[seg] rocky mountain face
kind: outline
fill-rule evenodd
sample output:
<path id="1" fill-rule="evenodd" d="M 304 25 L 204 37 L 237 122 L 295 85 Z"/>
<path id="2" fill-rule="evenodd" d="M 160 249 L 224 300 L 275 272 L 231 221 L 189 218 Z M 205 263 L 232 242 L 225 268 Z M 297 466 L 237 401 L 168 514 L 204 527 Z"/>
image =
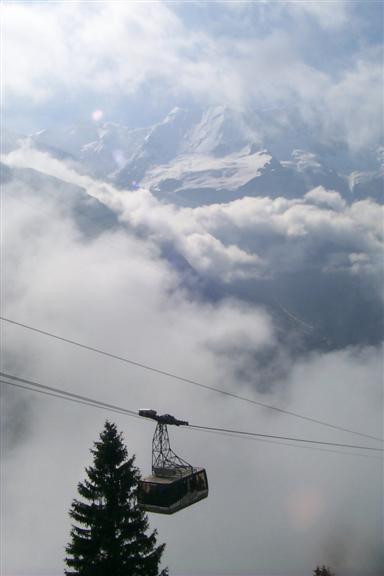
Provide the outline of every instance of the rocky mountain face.
<path id="1" fill-rule="evenodd" d="M 227 202 L 244 196 L 299 197 L 318 186 L 337 191 L 348 201 L 370 197 L 380 201 L 382 197 L 383 179 L 382 150 L 373 151 L 369 158 L 349 157 L 340 146 L 321 146 L 299 118 L 288 117 L 284 110 L 258 111 L 247 115 L 219 106 L 203 110 L 173 109 L 161 122 L 146 128 L 132 129 L 116 123 L 92 122 L 62 128 L 57 131 L 41 131 L 31 136 L 34 145 L 56 155 L 78 163 L 82 169 L 101 179 L 108 180 L 123 189 L 147 188 L 158 198 L 178 205 L 189 206 Z"/>

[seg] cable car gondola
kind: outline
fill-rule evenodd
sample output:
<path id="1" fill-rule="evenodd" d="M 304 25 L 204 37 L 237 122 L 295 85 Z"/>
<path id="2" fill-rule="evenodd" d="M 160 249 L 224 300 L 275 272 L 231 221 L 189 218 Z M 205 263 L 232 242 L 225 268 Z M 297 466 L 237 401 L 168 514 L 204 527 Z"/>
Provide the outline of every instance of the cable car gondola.
<path id="1" fill-rule="evenodd" d="M 139 481 L 138 494 L 138 502 L 140 507 L 146 511 L 163 514 L 172 514 L 201 500 L 208 496 L 208 482 L 205 468 L 195 468 L 175 454 L 170 447 L 167 425 L 188 425 L 188 422 L 178 420 L 169 414 L 159 416 L 155 410 L 140 410 L 138 414 L 158 421 L 152 443 L 152 475 Z"/>

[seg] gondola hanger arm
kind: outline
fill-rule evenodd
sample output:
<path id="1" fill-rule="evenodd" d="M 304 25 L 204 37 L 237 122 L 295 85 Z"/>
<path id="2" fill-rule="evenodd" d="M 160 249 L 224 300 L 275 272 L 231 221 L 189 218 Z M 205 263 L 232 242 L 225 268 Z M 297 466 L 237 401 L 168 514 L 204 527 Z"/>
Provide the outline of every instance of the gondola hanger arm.
<path id="1" fill-rule="evenodd" d="M 165 414 L 161 415 L 157 414 L 157 411 L 152 409 L 142 409 L 138 412 L 140 416 L 152 419 L 156 421 L 161 424 L 169 425 L 182 426 L 189 426 L 189 422 L 180 420 L 169 414 Z"/>

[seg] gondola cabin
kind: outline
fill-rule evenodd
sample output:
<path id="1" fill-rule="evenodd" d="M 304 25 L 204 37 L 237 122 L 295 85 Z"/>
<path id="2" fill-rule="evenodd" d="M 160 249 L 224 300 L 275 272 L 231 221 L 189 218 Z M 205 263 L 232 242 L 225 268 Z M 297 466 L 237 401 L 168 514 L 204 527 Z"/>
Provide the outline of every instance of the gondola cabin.
<path id="1" fill-rule="evenodd" d="M 188 422 L 180 420 L 169 414 L 159 415 L 155 410 L 139 410 L 139 416 L 155 420 L 157 424 L 152 442 L 152 475 L 139 481 L 138 492 L 138 505 L 146 511 L 164 514 L 172 514 L 208 497 L 208 483 L 206 471 L 202 468 L 195 468 L 174 453 L 170 446 L 167 425 L 182 426 L 188 426 Z"/>
<path id="2" fill-rule="evenodd" d="M 162 475 L 154 474 L 144 479 L 139 482 L 138 499 L 139 506 L 146 511 L 151 512 L 165 514 L 172 514 L 193 504 L 207 497 L 208 495 L 208 482 L 206 472 L 203 468 L 184 468 L 172 470 L 172 475 L 166 474 Z"/>

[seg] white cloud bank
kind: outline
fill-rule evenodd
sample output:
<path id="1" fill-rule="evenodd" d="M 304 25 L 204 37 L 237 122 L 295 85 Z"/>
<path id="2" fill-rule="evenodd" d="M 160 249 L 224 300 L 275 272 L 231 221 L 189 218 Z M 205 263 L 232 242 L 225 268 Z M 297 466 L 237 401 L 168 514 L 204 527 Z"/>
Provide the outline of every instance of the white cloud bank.
<path id="1" fill-rule="evenodd" d="M 331 34 L 341 34 L 346 37 L 351 34 L 346 22 L 349 16 L 355 25 L 356 17 L 346 3 L 286 3 L 276 6 L 272 2 L 259 9 L 258 18 L 262 17 L 263 10 L 274 15 L 278 24 L 262 34 L 262 27 L 255 34 L 233 35 L 229 26 L 223 34 L 216 35 L 206 26 L 189 26 L 188 19 L 169 4 L 160 2 L 134 2 L 4 4 L 3 9 L 4 27 L 3 76 L 6 105 L 15 95 L 36 102 L 65 97 L 80 99 L 84 91 L 110 96 L 135 94 L 140 87 L 152 82 L 154 96 L 159 99 L 190 97 L 203 104 L 224 104 L 236 108 L 247 108 L 251 106 L 297 106 L 303 116 L 324 138 L 342 139 L 355 150 L 376 144 L 381 132 L 382 120 L 382 60 L 380 51 L 355 42 L 341 71 L 327 70 L 327 65 L 316 65 L 307 60 L 307 51 L 321 54 L 323 38 L 307 31 L 312 19 Z M 296 40 L 304 30 L 316 45 L 300 46 Z M 246 20 L 239 19 L 236 24 L 248 31 Z M 229 9 L 219 3 L 216 8 L 221 14 Z M 289 22 L 285 28 L 281 26 L 281 21 Z"/>
<path id="2" fill-rule="evenodd" d="M 265 310 L 230 299 L 216 304 L 192 300 L 183 287 L 181 275 L 159 256 L 157 236 L 169 229 L 175 238 L 191 234 L 200 226 L 211 231 L 226 225 L 259 226 L 254 220 L 262 207 L 267 226 L 277 227 L 283 235 L 297 234 L 298 227 L 287 222 L 296 203 L 263 199 L 250 204 L 244 212 L 240 201 L 227 205 L 181 212 L 153 203 L 148 211 L 138 207 L 142 194 L 131 195 L 137 206 L 124 204 L 125 195 L 114 200 L 135 222 L 142 225 L 144 214 L 151 215 L 145 239 L 121 229 L 84 241 L 64 204 L 38 199 L 27 186 L 16 181 L 7 185 L 3 209 L 3 265 L 7 281 L 3 286 L 2 303 L 7 316 L 200 381 L 257 398 L 375 435 L 382 435 L 381 398 L 382 351 L 374 348 L 352 349 L 324 354 L 314 354 L 287 367 L 285 382 L 260 397 L 239 370 L 256 370 L 253 355 L 276 345 L 275 325 Z M 319 561 L 330 564 L 342 574 L 354 569 L 378 575 L 380 570 L 382 471 L 380 460 L 241 440 L 180 430 L 172 435 L 176 451 L 195 464 L 207 466 L 210 482 L 210 499 L 170 518 L 151 517 L 151 525 L 160 529 L 160 541 L 167 542 L 165 561 L 174 573 L 233 573 L 287 571 L 309 573 Z M 67 511 L 90 456 L 89 450 L 108 415 L 92 409 L 48 398 L 29 397 L 25 391 L 3 390 L 7 447 L 1 469 L 6 503 L 2 508 L 3 570 L 9 574 L 60 574 L 69 530 Z M 5 371 L 133 409 L 151 407 L 186 418 L 189 422 L 334 441 L 337 433 L 299 421 L 150 374 L 17 328 L 3 325 Z M 329 235 L 334 217 L 342 219 L 335 228 L 348 231 L 352 225 L 350 211 L 360 214 L 358 227 L 362 238 L 373 234 L 362 210 L 347 209 L 339 200 L 334 211 L 298 202 L 300 235 L 324 228 Z M 141 470 L 149 471 L 152 427 L 145 423 L 110 414 L 124 431 L 129 450 L 136 453 Z M 335 196 L 319 190 L 311 198 L 334 204 Z M 69 172 L 73 182 L 87 184 L 73 171 Z M 336 438 L 349 443 L 353 439 L 340 431 Z M 15 437 L 14 419 L 24 422 Z M 103 191 L 101 183 L 92 182 L 91 190 Z M 196 260 L 205 258 L 200 246 Z M 43 156 L 45 168 L 49 167 L 49 158 Z M 236 266 L 242 266 L 236 253 Z"/>
<path id="3" fill-rule="evenodd" d="M 266 278 L 288 272 L 301 271 L 313 263 L 319 270 L 328 271 L 346 270 L 353 274 L 370 274 L 379 291 L 383 272 L 382 262 L 383 246 L 383 207 L 369 199 L 347 204 L 338 192 L 326 190 L 321 187 L 314 188 L 302 198 L 293 198 L 245 197 L 226 204 L 216 204 L 194 208 L 181 208 L 160 202 L 147 190 L 124 191 L 118 190 L 111 185 L 79 174 L 63 162 L 25 145 L 3 157 L 3 162 L 10 167 L 32 168 L 80 187 L 118 213 L 121 220 L 138 231 L 144 230 L 146 235 L 160 243 L 171 242 L 176 248 L 199 273 L 228 282 L 243 278 Z"/>

